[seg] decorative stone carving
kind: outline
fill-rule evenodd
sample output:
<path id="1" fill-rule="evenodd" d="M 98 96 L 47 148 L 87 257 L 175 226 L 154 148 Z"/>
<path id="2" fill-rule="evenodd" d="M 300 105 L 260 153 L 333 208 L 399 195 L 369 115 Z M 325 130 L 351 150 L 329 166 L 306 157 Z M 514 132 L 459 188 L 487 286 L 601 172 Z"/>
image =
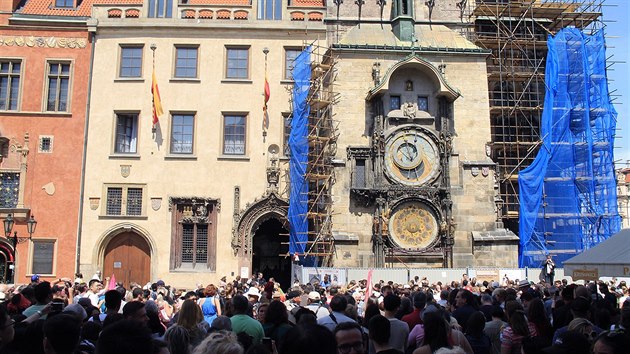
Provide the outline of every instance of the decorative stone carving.
<path id="1" fill-rule="evenodd" d="M 162 198 L 160 197 L 152 197 L 151 200 L 151 206 L 154 211 L 158 211 L 161 207 Z"/>
<path id="2" fill-rule="evenodd" d="M 189 197 L 183 196 L 181 197 L 169 197 L 169 211 L 172 211 L 173 206 L 177 204 L 205 205 L 206 207 L 210 204 L 214 204 L 215 208 L 220 212 L 221 203 L 220 199 L 215 198 L 201 197 Z"/>
<path id="3" fill-rule="evenodd" d="M 59 48 L 82 49 L 87 46 L 87 39 L 83 38 L 63 37 L 56 37 L 14 36 L 0 36 L 0 46 L 16 46 L 20 47 L 24 46 L 31 47 L 38 47 Z"/>
<path id="4" fill-rule="evenodd" d="M 100 204 L 100 198 L 96 197 L 90 197 L 89 200 L 90 209 L 93 210 L 97 210 Z"/>
<path id="5" fill-rule="evenodd" d="M 50 196 L 54 195 L 54 194 L 56 190 L 54 183 L 55 182 L 50 182 L 46 184 L 41 188 L 45 191 L 46 194 Z"/>
<path id="6" fill-rule="evenodd" d="M 417 111 L 415 106 L 413 102 L 406 102 L 404 105 L 403 110 L 403 114 L 407 119 L 412 120 L 416 118 Z"/>
<path id="7" fill-rule="evenodd" d="M 131 168 L 131 165 L 120 165 L 120 172 L 122 177 L 125 178 L 129 177 Z"/>
<path id="8" fill-rule="evenodd" d="M 372 69 L 372 78 L 375 86 L 379 85 L 380 83 L 381 78 L 380 73 L 380 65 L 382 65 L 378 62 L 374 62 Z"/>
<path id="9" fill-rule="evenodd" d="M 246 205 L 244 209 L 234 216 L 234 222 L 232 232 L 232 240 L 231 244 L 235 255 L 247 256 L 252 254 L 252 238 L 259 226 L 265 221 L 271 218 L 275 218 L 285 222 L 288 209 L 288 200 L 282 198 L 274 192 L 263 195 L 260 199 L 253 200 L 254 202 Z M 288 228 L 288 222 L 284 226 Z"/>
<path id="10" fill-rule="evenodd" d="M 479 167 L 472 167 L 471 169 L 471 173 L 473 177 L 474 177 L 478 176 L 480 171 L 479 172 Z"/>
<path id="11" fill-rule="evenodd" d="M 482 166 L 481 173 L 483 177 L 487 177 L 489 174 L 489 168 L 488 166 L 484 166 L 483 168 Z"/>
<path id="12" fill-rule="evenodd" d="M 269 164 L 266 171 L 267 175 L 267 180 L 268 184 L 267 189 L 267 193 L 274 192 L 278 191 L 278 184 L 280 173 L 280 169 L 278 165 L 278 158 L 277 154 L 271 154 L 269 161 Z"/>

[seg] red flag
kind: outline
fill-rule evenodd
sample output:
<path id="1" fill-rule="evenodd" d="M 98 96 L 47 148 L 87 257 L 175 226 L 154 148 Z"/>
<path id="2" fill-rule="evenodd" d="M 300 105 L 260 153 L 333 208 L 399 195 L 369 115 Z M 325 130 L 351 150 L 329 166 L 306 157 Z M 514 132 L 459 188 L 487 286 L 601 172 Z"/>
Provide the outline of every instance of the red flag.
<path id="1" fill-rule="evenodd" d="M 152 77 L 152 84 L 151 88 L 153 107 L 153 118 L 152 123 L 155 127 L 159 120 L 159 116 L 163 115 L 163 110 L 158 86 L 155 73 L 155 70 L 153 70 Z"/>
<path id="2" fill-rule="evenodd" d="M 373 269 L 369 269 L 367 277 L 367 287 L 365 295 L 365 302 L 367 305 L 367 301 L 370 297 L 372 293 L 372 289 L 373 285 L 372 283 Z"/>
<path id="3" fill-rule="evenodd" d="M 269 125 L 269 117 L 267 107 L 268 109 L 267 104 L 270 97 L 270 88 L 266 75 L 265 73 L 264 94 L 263 116 L 263 130 L 265 131 L 268 129 Z"/>
<path id="4" fill-rule="evenodd" d="M 115 290 L 116 288 L 116 281 L 115 276 L 113 273 L 109 281 L 107 288 L 109 290 Z"/>

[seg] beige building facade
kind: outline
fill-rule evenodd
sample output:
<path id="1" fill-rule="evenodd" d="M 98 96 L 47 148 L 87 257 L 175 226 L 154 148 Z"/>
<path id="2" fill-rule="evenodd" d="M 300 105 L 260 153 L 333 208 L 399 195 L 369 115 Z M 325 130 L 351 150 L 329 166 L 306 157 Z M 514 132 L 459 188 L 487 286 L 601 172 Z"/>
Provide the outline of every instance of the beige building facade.
<path id="1" fill-rule="evenodd" d="M 152 18 L 147 3 L 140 5 L 95 6 L 92 23 L 96 39 L 94 54 L 84 198 L 87 207 L 82 217 L 80 255 L 82 272 L 86 275 L 101 269 L 104 277 L 114 276 L 126 284 L 167 279 L 171 284 L 190 287 L 198 283 L 206 284 L 223 276 L 249 275 L 254 267 L 290 275 L 288 258 L 281 258 L 278 250 L 264 250 L 275 256 L 255 260 L 238 252 L 239 245 L 247 244 L 262 224 L 265 232 L 285 233 L 286 195 L 285 121 L 291 110 L 289 103 L 290 69 L 292 58 L 306 45 L 326 36 L 321 19 L 324 8 L 311 7 L 295 8 L 314 18 L 318 12 L 320 21 L 292 21 L 288 8 L 283 8 L 282 20 L 256 20 L 256 6 L 173 5 L 171 18 Z M 151 90 L 153 66 L 164 112 L 153 127 Z M 265 74 L 270 87 L 268 128 L 263 134 L 263 111 Z M 239 241 L 233 232 L 235 218 L 251 220 Z M 245 213 L 256 200 L 258 209 Z M 265 240 L 253 246 L 266 247 Z M 287 247 L 276 241 L 275 247 Z"/>

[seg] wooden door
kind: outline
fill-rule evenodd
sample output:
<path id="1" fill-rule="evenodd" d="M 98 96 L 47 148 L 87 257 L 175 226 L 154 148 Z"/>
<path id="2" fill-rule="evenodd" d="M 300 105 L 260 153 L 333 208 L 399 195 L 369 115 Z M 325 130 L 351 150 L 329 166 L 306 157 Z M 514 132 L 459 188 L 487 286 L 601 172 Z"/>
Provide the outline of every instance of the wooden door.
<path id="1" fill-rule="evenodd" d="M 122 282 L 127 289 L 131 282 L 135 282 L 143 286 L 150 281 L 150 249 L 148 243 L 138 234 L 131 232 L 125 232 L 114 237 L 107 246 L 105 252 L 103 277 L 111 277 L 113 273 L 117 282 Z"/>

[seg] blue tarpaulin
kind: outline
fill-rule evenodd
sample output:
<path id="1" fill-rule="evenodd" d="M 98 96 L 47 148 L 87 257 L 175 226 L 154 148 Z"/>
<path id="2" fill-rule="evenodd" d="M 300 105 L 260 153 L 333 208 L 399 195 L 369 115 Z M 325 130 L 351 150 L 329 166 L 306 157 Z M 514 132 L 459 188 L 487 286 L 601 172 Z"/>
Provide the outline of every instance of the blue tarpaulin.
<path id="1" fill-rule="evenodd" d="M 546 93 L 541 124 L 542 144 L 534 162 L 519 173 L 520 211 L 519 215 L 520 267 L 539 267 L 546 254 L 552 254 L 558 267 L 562 266 L 562 262 L 610 237 L 620 229 L 620 218 L 618 212 L 613 153 L 614 136 L 617 114 L 610 102 L 607 85 L 605 47 L 603 31 L 588 36 L 576 28 L 564 28 L 555 37 L 549 36 L 546 69 Z"/>
<path id="2" fill-rule="evenodd" d="M 293 93 L 293 108 L 289 140 L 290 158 L 289 165 L 291 182 L 288 215 L 290 227 L 289 254 L 303 256 L 308 238 L 308 222 L 307 218 L 308 204 L 308 183 L 306 179 L 306 171 L 308 160 L 308 119 L 310 111 L 310 107 L 307 102 L 307 96 L 310 89 L 311 70 L 310 55 L 311 48 L 310 46 L 299 54 L 295 60 L 292 74 L 294 82 Z"/>

